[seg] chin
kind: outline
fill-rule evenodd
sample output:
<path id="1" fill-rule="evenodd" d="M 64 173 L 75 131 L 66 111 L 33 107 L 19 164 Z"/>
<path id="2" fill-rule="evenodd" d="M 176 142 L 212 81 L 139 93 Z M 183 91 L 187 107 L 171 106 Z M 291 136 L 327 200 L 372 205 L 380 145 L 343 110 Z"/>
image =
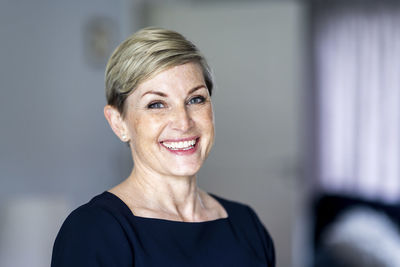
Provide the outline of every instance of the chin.
<path id="1" fill-rule="evenodd" d="M 186 166 L 179 166 L 170 171 L 170 172 L 173 176 L 177 176 L 186 177 L 195 176 L 198 172 L 199 171 L 201 166 L 192 167 Z"/>

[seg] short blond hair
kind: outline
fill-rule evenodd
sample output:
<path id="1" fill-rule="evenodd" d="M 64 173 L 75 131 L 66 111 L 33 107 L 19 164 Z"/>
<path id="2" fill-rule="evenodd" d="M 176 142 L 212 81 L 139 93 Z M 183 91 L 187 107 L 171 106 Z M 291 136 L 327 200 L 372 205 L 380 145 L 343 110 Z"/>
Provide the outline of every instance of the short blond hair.
<path id="1" fill-rule="evenodd" d="M 195 45 L 180 34 L 174 31 L 153 27 L 148 27 L 137 32 L 128 38 L 117 47 L 111 56 L 107 64 L 105 78 L 107 104 L 116 107 L 121 114 L 124 115 L 124 104 L 126 99 L 137 87 L 141 83 L 146 80 L 171 67 L 181 65 L 190 62 L 197 62 L 201 67 L 206 85 L 211 96 L 213 86 L 213 82 L 210 69 L 204 57 Z"/>

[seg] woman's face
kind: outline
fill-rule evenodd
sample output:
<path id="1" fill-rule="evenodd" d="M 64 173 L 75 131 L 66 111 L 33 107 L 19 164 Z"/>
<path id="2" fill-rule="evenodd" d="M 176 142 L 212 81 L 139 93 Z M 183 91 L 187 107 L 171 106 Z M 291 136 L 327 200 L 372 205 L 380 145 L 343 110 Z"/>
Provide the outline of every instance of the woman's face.
<path id="1" fill-rule="evenodd" d="M 162 175 L 175 176 L 190 176 L 196 174 L 207 157 L 212 146 L 214 138 L 214 130 L 213 113 L 211 99 L 203 77 L 201 67 L 195 63 L 186 63 L 186 64 L 173 67 L 162 72 L 150 79 L 141 83 L 138 87 L 126 100 L 126 115 L 124 121 L 126 131 L 130 141 L 135 168 L 141 168 L 146 171 L 155 172 Z"/>

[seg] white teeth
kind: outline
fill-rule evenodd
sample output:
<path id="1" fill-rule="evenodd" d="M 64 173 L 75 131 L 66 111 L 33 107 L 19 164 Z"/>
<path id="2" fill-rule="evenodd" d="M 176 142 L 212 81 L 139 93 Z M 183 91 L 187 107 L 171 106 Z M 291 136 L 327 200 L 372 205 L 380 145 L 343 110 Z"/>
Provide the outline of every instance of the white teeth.
<path id="1" fill-rule="evenodd" d="M 163 145 L 170 149 L 177 150 L 186 150 L 190 149 L 196 144 L 196 140 L 192 140 L 188 141 L 172 142 L 163 142 Z"/>

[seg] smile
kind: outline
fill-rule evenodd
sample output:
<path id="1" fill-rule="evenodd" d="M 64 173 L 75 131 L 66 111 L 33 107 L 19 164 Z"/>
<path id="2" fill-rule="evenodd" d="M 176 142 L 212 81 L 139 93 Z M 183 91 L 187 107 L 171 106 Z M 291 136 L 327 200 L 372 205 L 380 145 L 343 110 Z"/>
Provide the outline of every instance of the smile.
<path id="1" fill-rule="evenodd" d="M 167 141 L 162 142 L 162 145 L 171 150 L 183 150 L 183 151 L 192 149 L 195 147 L 197 140 L 198 139 L 192 139 L 194 140 L 190 140 L 175 142 L 169 142 L 171 141 L 165 142 Z"/>

